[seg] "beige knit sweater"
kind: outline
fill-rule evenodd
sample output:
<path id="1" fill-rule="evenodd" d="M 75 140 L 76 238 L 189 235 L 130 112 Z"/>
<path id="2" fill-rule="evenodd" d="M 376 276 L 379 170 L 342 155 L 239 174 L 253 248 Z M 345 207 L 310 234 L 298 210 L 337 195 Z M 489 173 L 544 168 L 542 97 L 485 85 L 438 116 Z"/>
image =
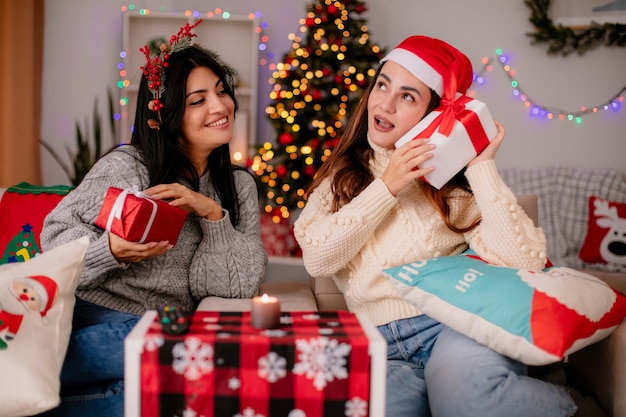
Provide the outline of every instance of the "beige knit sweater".
<path id="1" fill-rule="evenodd" d="M 367 314 L 375 326 L 421 314 L 418 310 L 399 296 L 383 273 L 383 269 L 414 261 L 441 256 L 458 254 L 470 246 L 485 260 L 501 265 L 540 270 L 546 263 L 546 243 L 543 230 L 534 226 L 532 221 L 517 203 L 514 195 L 500 177 L 494 161 L 487 161 L 476 164 L 466 170 L 466 175 L 474 193 L 474 198 L 460 192 L 451 203 L 452 219 L 459 225 L 469 224 L 480 212 L 482 219 L 480 226 L 465 234 L 457 234 L 448 229 L 437 212 L 423 195 L 417 186 L 407 187 L 395 198 L 380 178 L 389 162 L 391 151 L 370 143 L 376 153 L 370 164 L 375 179 L 362 193 L 334 214 L 330 212 L 332 197 L 329 179 L 325 180 L 309 197 L 306 206 L 295 223 L 295 236 L 302 249 L 305 267 L 312 276 L 332 276 L 345 298 L 350 311 Z"/>

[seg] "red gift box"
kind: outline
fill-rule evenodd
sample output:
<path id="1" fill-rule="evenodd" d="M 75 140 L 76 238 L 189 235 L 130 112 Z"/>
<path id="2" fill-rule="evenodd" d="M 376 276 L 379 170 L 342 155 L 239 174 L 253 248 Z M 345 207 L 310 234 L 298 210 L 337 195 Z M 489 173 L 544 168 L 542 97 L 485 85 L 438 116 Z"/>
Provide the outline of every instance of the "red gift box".
<path id="1" fill-rule="evenodd" d="M 95 222 L 96 225 L 129 241 L 141 243 L 149 242 L 168 241 L 171 245 L 175 245 L 188 213 L 184 209 L 169 205 L 166 201 L 152 199 L 141 192 L 133 190 L 110 187 L 107 191 L 101 210 Z"/>
<path id="2" fill-rule="evenodd" d="M 396 149 L 410 140 L 421 138 L 430 138 L 430 142 L 436 145 L 431 159 L 421 164 L 420 168 L 434 166 L 436 169 L 421 179 L 438 189 L 444 185 L 462 169 L 492 141 L 497 134 L 497 128 L 487 107 L 484 103 L 464 95 L 458 94 L 455 101 L 449 101 L 443 98 L 440 106 L 425 117 L 395 143 Z"/>
<path id="3" fill-rule="evenodd" d="M 288 219 L 283 219 L 278 223 L 274 223 L 272 214 L 265 213 L 261 213 L 260 220 L 262 242 L 268 256 L 278 256 L 282 257 L 291 256 L 301 256 L 299 253 L 299 247 L 295 239 L 292 225 Z"/>

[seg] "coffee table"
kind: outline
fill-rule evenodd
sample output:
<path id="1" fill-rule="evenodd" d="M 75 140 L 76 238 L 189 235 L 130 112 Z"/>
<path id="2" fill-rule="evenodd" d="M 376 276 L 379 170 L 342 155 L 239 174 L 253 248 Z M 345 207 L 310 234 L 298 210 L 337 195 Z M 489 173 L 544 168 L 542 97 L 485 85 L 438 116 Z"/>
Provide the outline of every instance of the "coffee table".
<path id="1" fill-rule="evenodd" d="M 249 312 L 223 312 L 199 311 L 195 313 L 188 334 L 178 336 L 162 334 L 155 311 L 148 311 L 125 340 L 125 417 L 183 416 L 183 412 L 200 416 L 274 416 L 305 417 L 345 415 L 384 417 L 386 370 L 386 343 L 377 330 L 365 316 L 344 311 L 304 311 L 282 312 L 280 325 L 273 329 L 256 329 L 251 326 Z"/>

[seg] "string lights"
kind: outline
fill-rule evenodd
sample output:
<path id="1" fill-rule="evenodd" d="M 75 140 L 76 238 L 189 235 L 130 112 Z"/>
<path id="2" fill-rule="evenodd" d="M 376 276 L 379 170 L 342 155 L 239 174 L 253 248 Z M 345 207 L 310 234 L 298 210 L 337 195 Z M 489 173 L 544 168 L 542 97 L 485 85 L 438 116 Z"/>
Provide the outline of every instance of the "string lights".
<path id="1" fill-rule="evenodd" d="M 375 64 L 383 53 L 379 46 L 371 43 L 365 21 L 359 18 L 349 18 L 350 11 L 357 15 L 367 10 L 361 1 L 318 0 L 309 4 L 306 17 L 300 20 L 300 35 L 291 34 L 292 52 L 284 55 L 282 62 L 273 64 L 274 54 L 268 51 L 268 37 L 262 33 L 268 24 L 262 22 L 256 29 L 259 36 L 259 51 L 264 54 L 259 60 L 259 66 L 266 66 L 272 71 L 270 100 L 274 103 L 266 107 L 267 115 L 277 131 L 276 137 L 260 146 L 256 155 L 248 161 L 249 169 L 256 174 L 266 213 L 272 214 L 272 221 L 277 223 L 290 218 L 290 212 L 304 207 L 305 190 L 320 164 L 329 156 L 339 139 L 349 102 L 362 94 L 372 76 Z M 484 82 L 497 62 L 507 76 L 515 98 L 521 101 L 526 108 L 530 117 L 572 122 L 580 124 L 585 115 L 602 111 L 619 111 L 624 100 L 625 86 L 615 95 L 600 105 L 585 106 L 573 111 L 543 105 L 529 96 L 523 89 L 510 65 L 510 56 L 497 48 L 494 56 L 482 58 L 482 68 L 474 73 L 473 89 L 468 92 L 471 97 Z M 189 18 L 230 18 L 232 14 L 219 8 L 206 13 L 188 10 L 183 13 Z M 125 65 L 127 51 L 121 51 L 118 66 L 120 78 L 118 88 L 124 89 L 130 86 Z M 132 3 L 121 10 L 147 16 L 152 12 L 148 9 L 138 9 Z M 123 93 L 120 102 L 124 115 L 128 100 Z M 358 51 L 351 59 L 345 59 L 350 47 Z M 249 19 L 260 19 L 261 14 L 257 12 L 248 14 Z M 158 12 L 166 12 L 162 6 Z"/>
<path id="2" fill-rule="evenodd" d="M 514 96 L 521 101 L 528 110 L 529 116 L 544 118 L 549 120 L 572 121 L 578 124 L 582 123 L 583 116 L 601 111 L 619 111 L 624 101 L 624 94 L 626 90 L 626 84 L 618 92 L 603 103 L 591 106 L 583 106 L 578 110 L 573 111 L 544 105 L 533 99 L 525 92 L 515 77 L 515 72 L 509 64 L 510 57 L 500 49 L 495 49 L 495 56 L 482 58 L 482 68 L 474 73 L 474 85 L 479 87 L 485 83 L 485 74 L 492 71 L 494 62 L 498 63 L 509 79 Z M 267 54 L 259 59 L 259 66 L 267 66 L 271 70 L 276 70 L 278 64 L 270 62 L 276 55 L 268 50 L 268 36 L 261 33 L 267 28 L 267 22 L 261 22 L 256 30 L 260 35 L 258 49 Z M 214 11 L 209 11 L 204 14 L 196 10 L 185 10 L 184 16 L 198 19 L 205 16 L 209 18 L 221 17 L 227 20 L 231 16 L 230 12 L 217 7 Z M 125 59 L 128 51 L 120 51 L 121 61 L 116 65 L 119 71 L 120 79 L 117 84 L 119 89 L 124 89 L 130 87 L 130 82 L 127 77 L 128 73 L 125 64 Z M 148 16 L 153 12 L 149 9 L 137 8 L 133 3 L 121 8 L 122 12 L 132 12 L 137 13 L 141 16 Z M 114 113 L 115 120 L 121 119 L 123 114 L 129 113 L 125 109 L 129 102 L 128 98 L 124 95 L 118 100 L 123 113 Z M 250 19 L 261 18 L 261 12 L 248 13 Z M 161 6 L 158 12 L 167 12 L 165 6 Z M 473 94 L 472 90 L 468 94 Z"/>
<path id="3" fill-rule="evenodd" d="M 260 22 L 259 26 L 255 29 L 259 36 L 258 50 L 267 54 L 259 58 L 259 65 L 264 66 L 269 65 L 270 60 L 274 57 L 273 53 L 267 51 L 267 44 L 269 40 L 267 35 L 262 34 L 263 30 L 267 28 L 267 22 Z M 197 10 L 185 10 L 181 15 L 186 17 L 195 19 L 206 18 L 210 19 L 219 18 L 228 19 L 232 17 L 231 13 L 220 8 L 217 8 L 212 11 L 202 13 Z M 119 54 L 120 60 L 117 64 L 118 73 L 120 78 L 116 86 L 121 90 L 127 89 L 132 85 L 128 77 L 129 73 L 126 67 L 126 61 L 129 51 L 122 50 Z M 121 111 L 117 112 L 113 115 L 115 120 L 119 120 L 128 116 L 129 113 L 126 107 L 129 103 L 128 94 L 123 94 L 119 100 L 119 104 Z M 121 7 L 122 13 L 135 13 L 141 16 L 148 16 L 152 13 L 152 9 L 138 8 L 133 4 L 129 4 Z M 261 12 L 257 12 L 248 13 L 247 17 L 252 20 L 261 18 Z M 166 6 L 160 6 L 158 13 L 168 12 Z M 138 68 L 131 68 L 130 71 L 134 71 Z"/>
<path id="4" fill-rule="evenodd" d="M 485 84 L 484 73 L 492 71 L 492 62 L 497 62 L 506 74 L 510 81 L 510 84 L 513 89 L 513 95 L 523 102 L 531 117 L 537 117 L 551 120 L 572 121 L 578 124 L 582 124 L 582 117 L 587 114 L 596 113 L 602 110 L 615 112 L 621 109 L 626 89 L 624 85 L 619 92 L 601 104 L 592 106 L 584 106 L 576 111 L 571 111 L 554 107 L 543 105 L 530 97 L 525 93 L 520 84 L 515 77 L 515 72 L 509 64 L 510 57 L 500 49 L 495 50 L 496 57 L 485 57 L 482 59 L 483 67 L 474 74 L 474 84 L 479 86 Z"/>

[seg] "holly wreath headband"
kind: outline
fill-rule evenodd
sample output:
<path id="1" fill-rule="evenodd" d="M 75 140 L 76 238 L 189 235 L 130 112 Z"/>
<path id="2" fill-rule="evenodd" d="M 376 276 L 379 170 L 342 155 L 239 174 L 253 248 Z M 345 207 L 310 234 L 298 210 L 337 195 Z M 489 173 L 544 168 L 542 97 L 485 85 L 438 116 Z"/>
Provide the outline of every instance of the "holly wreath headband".
<path id="1" fill-rule="evenodd" d="M 188 23 L 180 29 L 177 35 L 173 35 L 170 39 L 169 44 L 164 42 L 159 46 L 159 52 L 152 55 L 150 49 L 147 44 L 139 50 L 145 55 L 147 61 L 146 65 L 141 67 L 148 84 L 148 89 L 152 92 L 153 98 L 148 104 L 149 109 L 156 112 L 158 120 L 152 119 L 148 120 L 148 127 L 159 130 L 162 122 L 160 110 L 164 108 L 164 104 L 159 100 L 165 90 L 165 70 L 168 66 L 169 54 L 186 49 L 192 45 L 192 39 L 198 35 L 191 32 L 203 20 L 201 19 L 191 25 Z"/>

